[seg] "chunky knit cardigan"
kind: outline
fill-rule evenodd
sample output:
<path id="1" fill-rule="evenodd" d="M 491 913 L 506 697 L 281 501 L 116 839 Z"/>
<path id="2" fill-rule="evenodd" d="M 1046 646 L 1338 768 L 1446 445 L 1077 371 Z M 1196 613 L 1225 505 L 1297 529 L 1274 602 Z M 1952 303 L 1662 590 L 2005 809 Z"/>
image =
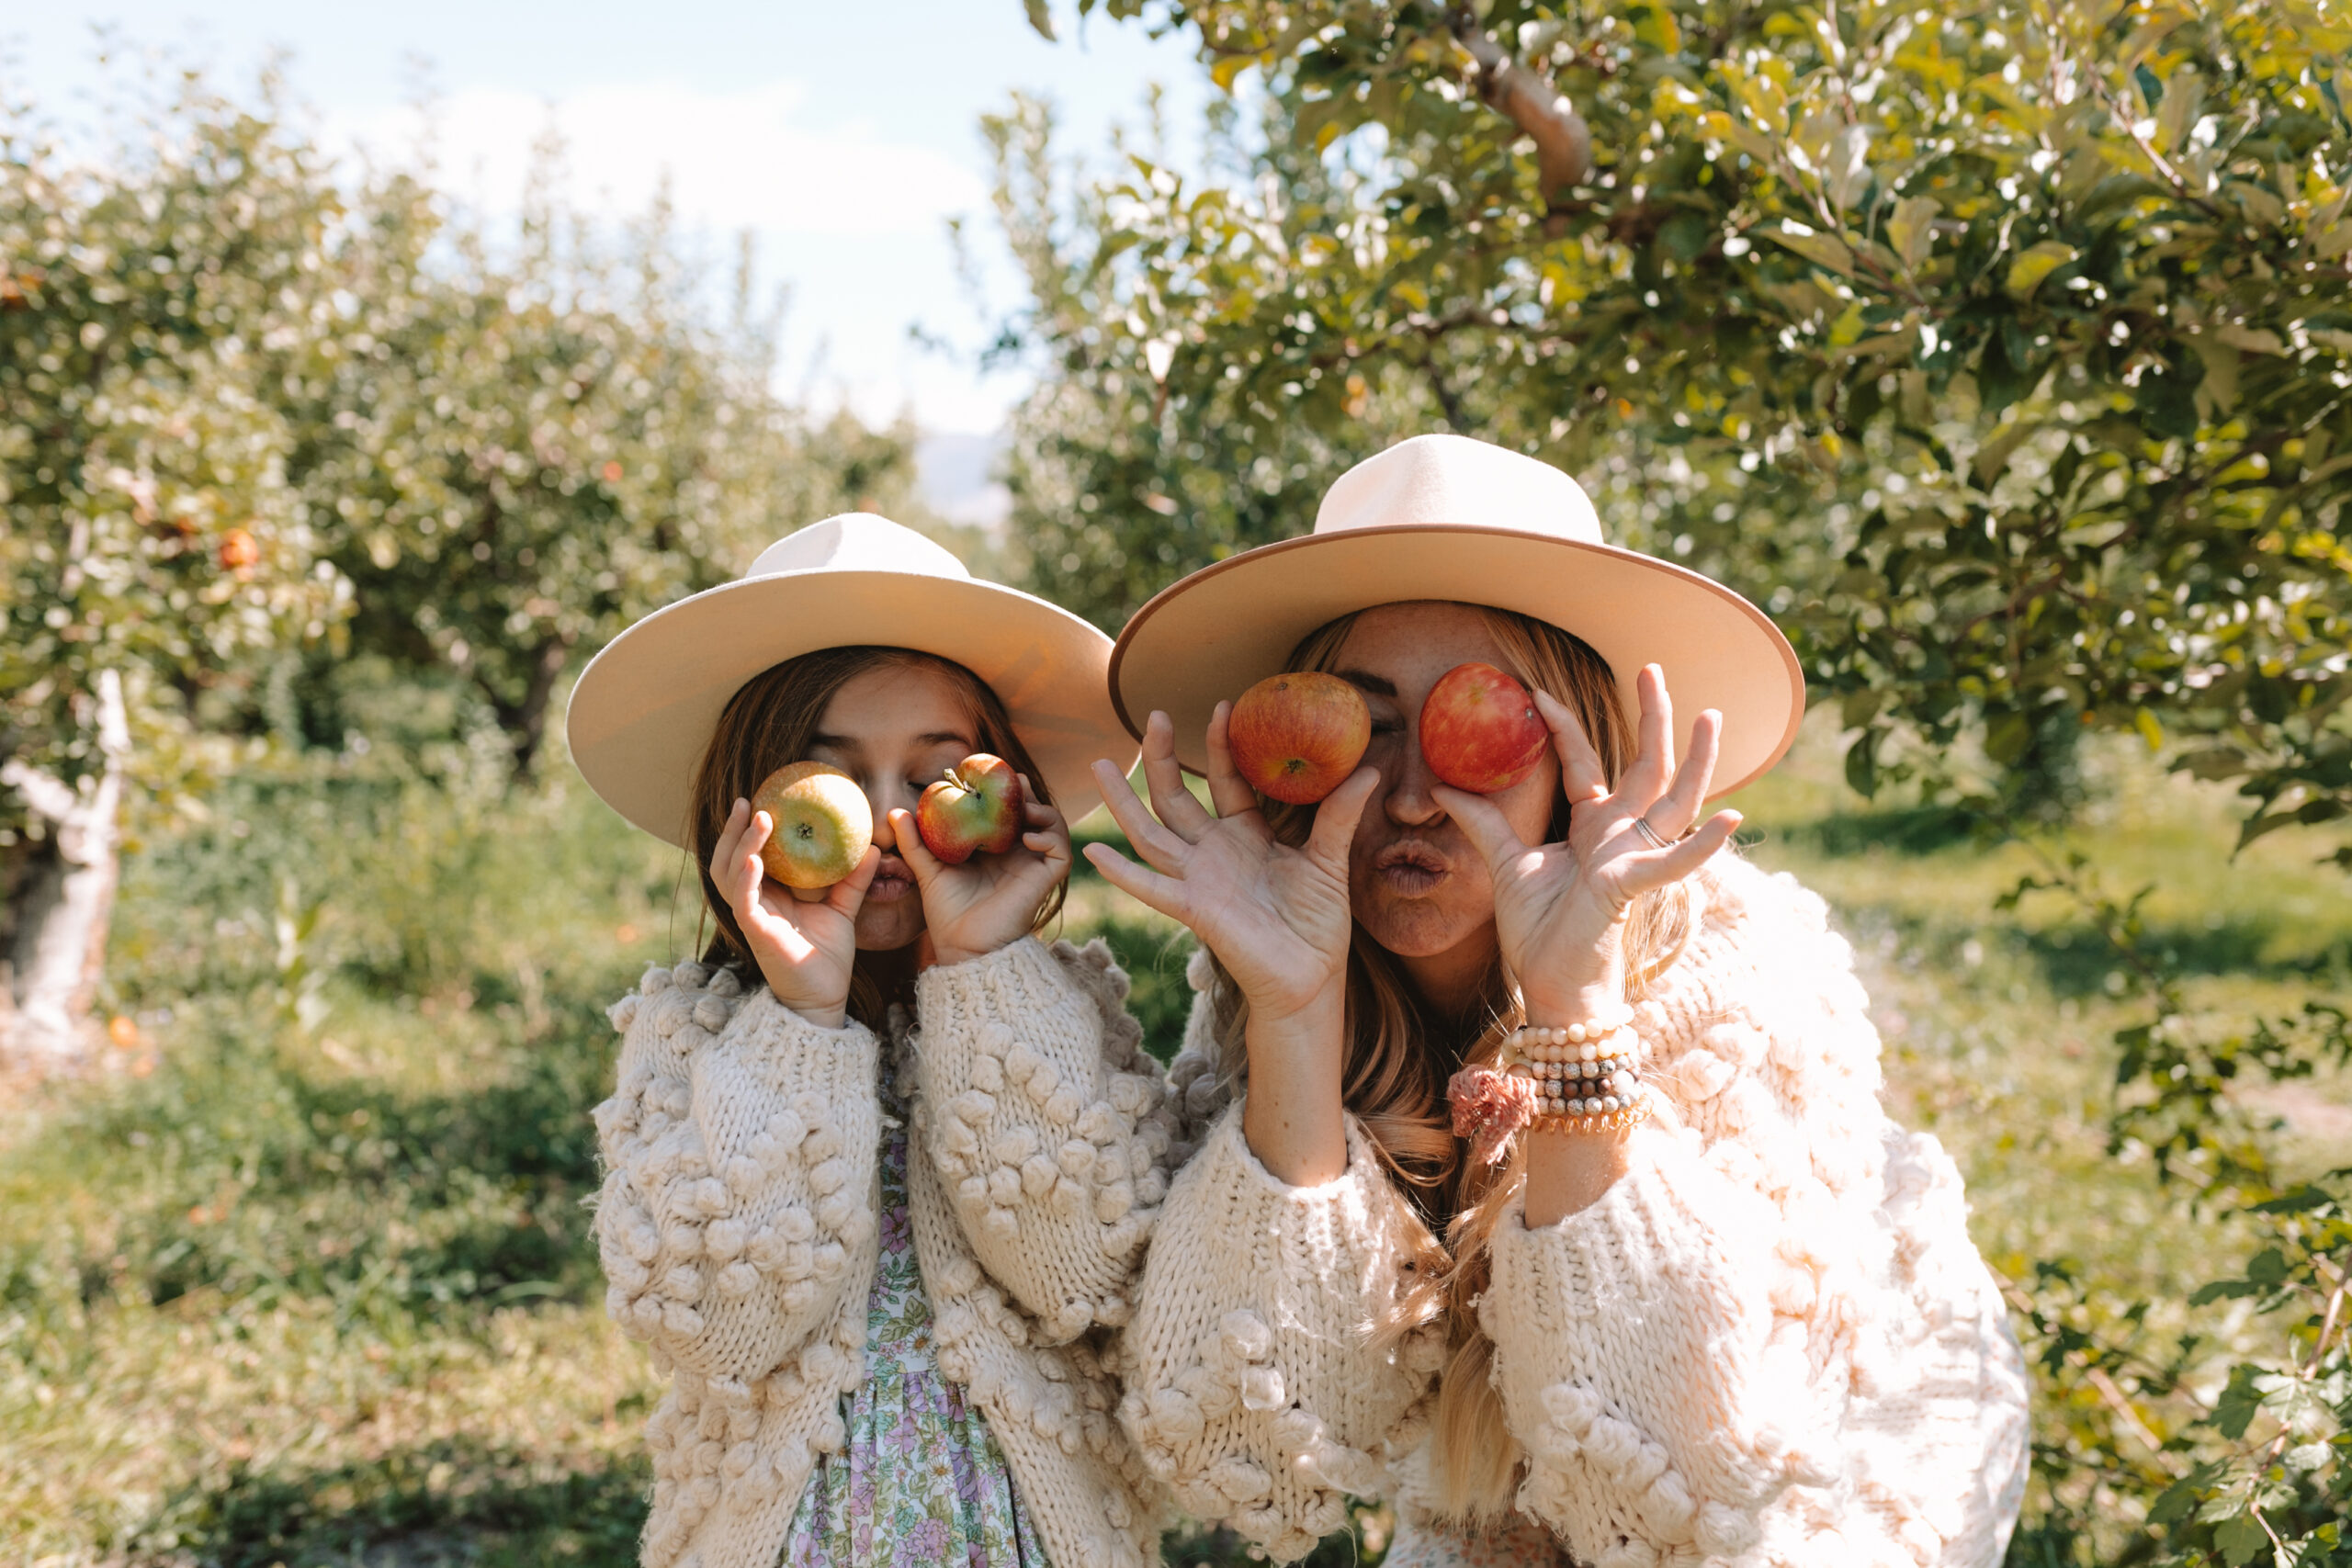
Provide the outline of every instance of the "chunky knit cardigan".
<path id="1" fill-rule="evenodd" d="M 1592 1568 L 1668 1564 L 1988 1568 L 2001 1558 L 2024 1487 L 2027 1393 L 1997 1292 L 1968 1237 L 1959 1174 L 1932 1136 L 1903 1131 L 1880 1108 L 1879 1047 L 1846 943 L 1827 930 L 1824 904 L 1789 880 L 1733 861 L 1701 875 L 1704 916 L 1691 942 L 1636 1010 L 1651 1077 L 1668 1100 L 1664 1146 L 1587 1210 L 1534 1231 L 1515 1201 L 1496 1227 L 1480 1320 L 1496 1348 L 1493 1375 L 1528 1468 L 1517 1499 Z M 1171 1077 L 1200 1147 L 1173 1182 L 1136 1290 L 1120 1414 L 1152 1474 L 1193 1515 L 1224 1519 L 1280 1559 L 1296 1559 L 1343 1520 L 1346 1494 L 1393 1495 L 1408 1518 L 1427 1519 L 1427 1423 L 1445 1346 L 1437 1322 L 1380 1337 L 1431 1239 L 1352 1125 L 1346 1171 L 1308 1190 L 1280 1183 L 1250 1155 L 1200 1006 Z"/>
<path id="2" fill-rule="evenodd" d="M 877 1257 L 880 1040 L 861 1025 L 822 1030 L 724 971 L 689 963 L 650 971 L 611 1011 L 624 1036 L 615 1095 L 595 1111 L 606 1174 L 595 1217 L 611 1314 L 673 1381 L 648 1426 L 656 1486 L 641 1553 L 648 1568 L 773 1568 L 815 1460 L 844 1442 L 839 1400 L 862 1379 L 868 1292 Z M 1161 1496 L 1114 1419 L 1115 1329 L 1128 1318 L 1131 1283 L 1165 1188 L 1174 1120 L 1106 949 L 1022 942 L 983 960 L 924 972 L 916 984 L 920 1034 L 895 1014 L 890 1035 L 912 1080 L 909 1202 L 919 1265 L 933 1310 L 938 1365 L 984 1412 L 1056 1568 L 1136 1568 L 1156 1560 Z"/>

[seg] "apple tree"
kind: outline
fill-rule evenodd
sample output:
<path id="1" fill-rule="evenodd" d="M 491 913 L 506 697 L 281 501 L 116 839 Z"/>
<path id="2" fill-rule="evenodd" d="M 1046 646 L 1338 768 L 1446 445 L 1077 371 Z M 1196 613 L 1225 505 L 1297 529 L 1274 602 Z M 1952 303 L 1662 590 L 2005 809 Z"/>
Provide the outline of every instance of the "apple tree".
<path id="1" fill-rule="evenodd" d="M 406 179 L 390 182 L 378 199 L 403 246 L 372 252 L 350 284 L 350 349 L 295 389 L 306 442 L 297 466 L 337 568 L 356 589 L 351 645 L 409 670 L 447 671 L 467 682 L 506 736 L 518 773 L 533 766 L 561 677 L 628 622 L 683 594 L 732 577 L 774 537 L 823 513 L 901 499 L 911 479 L 911 446 L 905 434 L 868 430 L 845 414 L 816 428 L 774 390 L 775 317 L 752 298 L 748 249 L 736 273 L 732 310 L 714 321 L 703 303 L 710 285 L 685 263 L 665 210 L 658 206 L 616 241 L 560 204 L 543 164 L 514 244 L 452 220 L 431 188 Z"/>
<path id="2" fill-rule="evenodd" d="M 287 464 L 298 442 L 269 389 L 311 351 L 342 209 L 308 152 L 263 112 L 240 111 L 194 87 L 160 108 L 111 152 L 107 174 L 64 156 L 26 114 L 0 123 L 0 1055 L 45 1065 L 79 1056 L 113 897 L 119 805 L 126 788 L 164 786 L 224 756 L 198 734 L 197 715 L 249 673 L 256 655 L 285 643 L 323 639 L 345 606 L 345 584 L 325 562 Z"/>

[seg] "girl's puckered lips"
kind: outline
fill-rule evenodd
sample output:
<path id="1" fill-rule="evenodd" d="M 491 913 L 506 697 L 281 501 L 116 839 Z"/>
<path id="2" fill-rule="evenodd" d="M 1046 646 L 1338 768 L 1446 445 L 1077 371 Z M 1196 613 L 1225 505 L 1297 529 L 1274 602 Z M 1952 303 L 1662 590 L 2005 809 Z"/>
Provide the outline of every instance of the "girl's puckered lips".
<path id="1" fill-rule="evenodd" d="M 885 854 L 866 896 L 866 903 L 890 904 L 899 901 L 917 891 L 918 886 L 904 861 L 894 855 Z"/>

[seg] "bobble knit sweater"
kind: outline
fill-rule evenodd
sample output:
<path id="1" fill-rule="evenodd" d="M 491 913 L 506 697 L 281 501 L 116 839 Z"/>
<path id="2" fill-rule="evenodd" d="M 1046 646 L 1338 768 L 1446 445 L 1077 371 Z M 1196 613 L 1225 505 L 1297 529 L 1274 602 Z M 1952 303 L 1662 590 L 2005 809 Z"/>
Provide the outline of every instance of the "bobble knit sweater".
<path id="1" fill-rule="evenodd" d="M 1894 1563 L 1988 1568 L 2000 1562 L 2024 1489 L 2027 1427 L 2024 1373 L 1996 1290 L 1968 1237 L 1960 1176 L 1933 1137 L 1897 1127 L 1880 1108 L 1879 1046 L 1845 942 L 1827 929 L 1825 906 L 1790 880 L 1731 861 L 1702 874 L 1704 914 L 1691 942 L 1636 1010 L 1650 1078 L 1668 1102 L 1650 1156 L 1588 1209 L 1534 1231 L 1515 1203 L 1497 1225 L 1479 1320 L 1497 1348 L 1493 1375 L 1527 1466 L 1517 1500 L 1591 1568 L 1884 1568 Z M 1408 1518 L 1427 1522 L 1426 1439 L 1436 1375 L 1449 1350 L 1435 1322 L 1376 1342 L 1430 1237 L 1353 1126 L 1344 1174 L 1311 1190 L 1280 1183 L 1250 1153 L 1200 1007 L 1171 1074 L 1187 1135 L 1201 1139 L 1162 1207 L 1125 1338 L 1122 1417 L 1148 1470 L 1192 1514 L 1225 1521 L 1285 1561 L 1342 1524 L 1347 1494 L 1390 1495 Z"/>
<path id="2" fill-rule="evenodd" d="M 647 1568 L 773 1568 L 818 1454 L 843 1445 L 841 1397 L 862 1378 L 867 1296 L 877 1257 L 879 1111 L 876 1077 L 885 1043 L 861 1025 L 821 1030 L 727 971 L 687 964 L 652 971 L 611 1012 L 624 1036 L 615 1095 L 595 1111 L 606 1174 L 595 1218 L 611 1314 L 628 1334 L 648 1342 L 673 1385 L 648 1424 L 656 1487 L 641 1554 Z M 1136 1568 L 1156 1560 L 1162 1497 L 1115 1419 L 1118 1328 L 1130 1318 L 1133 1283 L 1176 1156 L 1174 1111 L 1124 1003 L 1127 985 L 1099 942 L 1083 951 L 1025 940 L 983 960 L 926 971 L 917 982 L 917 1030 L 895 1014 L 888 1042 L 912 1077 L 909 1204 L 918 1259 L 933 1310 L 938 1367 L 983 1410 L 1055 1568 Z"/>

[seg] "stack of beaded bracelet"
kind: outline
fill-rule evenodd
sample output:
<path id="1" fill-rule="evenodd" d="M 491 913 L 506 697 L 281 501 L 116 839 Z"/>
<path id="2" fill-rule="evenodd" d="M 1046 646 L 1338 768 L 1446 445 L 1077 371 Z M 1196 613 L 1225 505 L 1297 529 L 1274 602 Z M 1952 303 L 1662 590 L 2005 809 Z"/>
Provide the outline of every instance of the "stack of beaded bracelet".
<path id="1" fill-rule="evenodd" d="M 1638 1077 L 1638 1038 L 1630 1031 L 1629 1017 L 1610 1022 L 1554 1027 L 1523 1027 L 1514 1032 L 1505 1050 L 1512 1070 L 1533 1079 L 1536 1104 L 1532 1125 L 1545 1131 L 1584 1133 L 1626 1129 L 1645 1119 L 1653 1109 L 1650 1092 Z"/>

